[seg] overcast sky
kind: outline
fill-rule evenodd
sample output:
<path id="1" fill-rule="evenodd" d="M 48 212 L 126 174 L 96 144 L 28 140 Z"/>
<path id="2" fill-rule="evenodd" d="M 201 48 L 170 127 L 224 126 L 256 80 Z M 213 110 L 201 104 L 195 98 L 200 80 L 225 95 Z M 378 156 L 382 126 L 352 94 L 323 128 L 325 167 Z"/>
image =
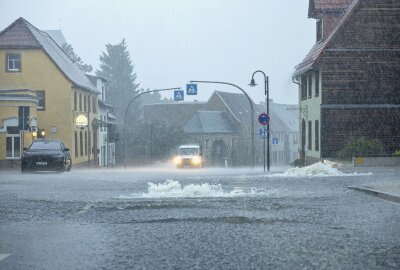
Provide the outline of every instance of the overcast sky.
<path id="1" fill-rule="evenodd" d="M 261 75 L 256 76 L 256 82 L 262 84 L 255 88 L 247 87 L 253 72 L 258 69 L 262 70 L 270 77 L 270 96 L 275 102 L 296 104 L 298 100 L 297 86 L 292 83 L 291 76 L 294 70 L 294 66 L 302 60 L 315 42 L 315 21 L 307 18 L 308 0 L 116 0 L 58 0 L 0 0 L 0 8 L 3 12 L 0 18 L 0 28 L 3 29 L 19 17 L 23 17 L 41 30 L 60 29 L 60 20 L 62 31 L 67 41 L 73 46 L 76 53 L 87 63 L 97 69 L 99 65 L 99 56 L 107 43 L 115 44 L 125 38 L 134 64 L 137 78 L 143 88 L 157 88 L 184 87 L 189 80 L 211 80 L 231 82 L 244 88 L 256 102 L 264 100 L 264 92 Z M 199 95 L 196 99 L 207 101 L 214 89 L 237 92 L 234 88 L 199 84 Z"/>

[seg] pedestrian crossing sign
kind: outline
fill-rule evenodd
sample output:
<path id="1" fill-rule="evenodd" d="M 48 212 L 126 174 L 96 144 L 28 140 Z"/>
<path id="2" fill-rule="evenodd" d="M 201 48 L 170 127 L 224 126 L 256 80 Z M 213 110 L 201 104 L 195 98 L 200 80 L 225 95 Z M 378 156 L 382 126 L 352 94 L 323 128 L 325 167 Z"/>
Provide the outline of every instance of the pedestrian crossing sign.
<path id="1" fill-rule="evenodd" d="M 189 95 L 197 95 L 197 84 L 187 84 L 186 87 L 186 94 Z"/>
<path id="2" fill-rule="evenodd" d="M 175 91 L 174 92 L 174 101 L 183 101 L 184 99 L 184 91 L 182 90 L 177 90 Z"/>

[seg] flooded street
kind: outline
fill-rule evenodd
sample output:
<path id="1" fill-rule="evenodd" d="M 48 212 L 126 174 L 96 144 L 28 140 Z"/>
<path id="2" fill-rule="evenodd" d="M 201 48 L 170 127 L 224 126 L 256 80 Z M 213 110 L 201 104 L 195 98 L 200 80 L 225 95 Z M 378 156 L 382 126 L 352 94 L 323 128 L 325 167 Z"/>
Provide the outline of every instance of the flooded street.
<path id="1" fill-rule="evenodd" d="M 314 268 L 343 269 L 398 269 L 400 262 L 400 208 L 398 204 L 348 189 L 347 186 L 399 181 L 399 170 L 370 169 L 364 172 L 325 176 L 273 173 L 265 174 L 258 170 L 239 169 L 235 170 L 167 169 L 147 169 L 78 171 L 56 174 L 51 173 L 21 174 L 17 172 L 1 173 L 0 181 L 0 269 L 274 269 Z"/>

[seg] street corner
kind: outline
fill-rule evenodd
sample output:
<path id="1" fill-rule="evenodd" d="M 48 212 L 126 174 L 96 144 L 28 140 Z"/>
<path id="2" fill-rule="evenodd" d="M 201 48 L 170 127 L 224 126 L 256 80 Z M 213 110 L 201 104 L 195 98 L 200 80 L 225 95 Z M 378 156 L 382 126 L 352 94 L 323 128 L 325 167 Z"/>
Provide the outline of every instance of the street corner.
<path id="1" fill-rule="evenodd" d="M 366 193 L 377 197 L 385 200 L 393 202 L 400 203 L 400 184 L 383 184 L 382 185 L 378 185 L 356 186 L 348 186 L 348 189 Z"/>

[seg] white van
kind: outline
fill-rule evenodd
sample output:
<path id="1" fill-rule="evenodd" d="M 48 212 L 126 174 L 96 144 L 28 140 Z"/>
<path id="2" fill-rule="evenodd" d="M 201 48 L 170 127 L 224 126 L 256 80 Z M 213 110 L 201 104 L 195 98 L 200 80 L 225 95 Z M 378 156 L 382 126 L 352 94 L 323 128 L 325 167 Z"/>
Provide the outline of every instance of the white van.
<path id="1" fill-rule="evenodd" d="M 204 161 L 202 156 L 201 147 L 198 145 L 181 145 L 178 149 L 177 154 L 173 160 L 175 165 L 179 168 L 188 167 L 195 167 L 199 168 L 204 166 Z"/>

